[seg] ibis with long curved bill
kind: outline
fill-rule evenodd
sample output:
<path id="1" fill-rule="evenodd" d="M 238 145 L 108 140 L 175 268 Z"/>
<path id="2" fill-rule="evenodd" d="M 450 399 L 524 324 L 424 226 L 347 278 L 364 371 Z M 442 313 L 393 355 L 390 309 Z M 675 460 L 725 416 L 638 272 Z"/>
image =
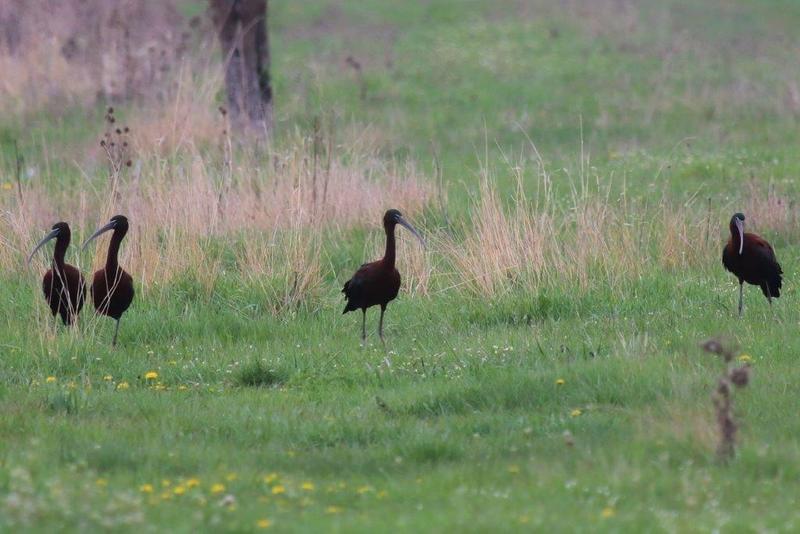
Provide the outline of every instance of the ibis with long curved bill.
<path id="1" fill-rule="evenodd" d="M 94 273 L 91 289 L 92 299 L 97 313 L 111 317 L 116 320 L 115 330 L 112 345 L 116 345 L 120 324 L 121 317 L 131 304 L 134 296 L 133 278 L 119 266 L 118 259 L 120 245 L 128 230 L 129 226 L 128 219 L 122 215 L 113 216 L 109 223 L 100 228 L 84 242 L 82 247 L 84 250 L 91 241 L 106 232 L 113 231 L 110 242 L 105 266 Z"/>
<path id="2" fill-rule="evenodd" d="M 65 325 L 72 325 L 83 307 L 86 291 L 86 284 L 83 276 L 77 268 L 65 262 L 65 255 L 71 240 L 71 233 L 69 225 L 65 222 L 58 222 L 52 226 L 51 230 L 36 246 L 30 254 L 27 260 L 29 265 L 36 252 L 51 240 L 56 240 L 51 267 L 44 275 L 42 285 L 43 291 L 53 316 L 59 315 Z"/>
<path id="3" fill-rule="evenodd" d="M 401 283 L 401 276 L 395 265 L 396 254 L 395 229 L 398 224 L 406 228 L 425 246 L 424 241 L 418 232 L 402 215 L 397 209 L 389 209 L 383 217 L 383 224 L 386 235 L 386 247 L 384 256 L 380 260 L 362 265 L 349 281 L 345 283 L 342 290 L 347 302 L 342 314 L 359 309 L 362 309 L 362 340 L 366 340 L 366 309 L 379 304 L 381 310 L 379 324 L 379 337 L 383 342 L 383 324 L 384 314 L 388 303 L 397 297 Z"/>
<path id="4" fill-rule="evenodd" d="M 764 239 L 758 235 L 744 232 L 745 216 L 741 213 L 737 213 L 732 216 L 729 225 L 731 236 L 723 251 L 722 260 L 724 267 L 738 278 L 740 285 L 738 311 L 741 317 L 743 308 L 743 282 L 754 285 L 759 286 L 771 305 L 772 299 L 780 297 L 780 292 L 782 284 L 782 270 L 771 245 Z"/>

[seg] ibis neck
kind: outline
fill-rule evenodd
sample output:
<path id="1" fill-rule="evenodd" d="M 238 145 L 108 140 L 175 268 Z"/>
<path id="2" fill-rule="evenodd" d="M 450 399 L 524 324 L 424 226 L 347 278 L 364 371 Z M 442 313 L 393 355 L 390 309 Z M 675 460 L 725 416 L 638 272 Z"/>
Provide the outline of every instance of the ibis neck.
<path id="1" fill-rule="evenodd" d="M 386 248 L 384 258 L 384 264 L 388 267 L 393 268 L 395 265 L 396 252 L 395 235 L 395 226 L 394 225 L 385 227 L 386 237 Z"/>
<path id="2" fill-rule="evenodd" d="M 106 272 L 115 272 L 118 268 L 118 258 L 119 250 L 124 234 L 115 230 L 110 241 L 106 264 Z"/>
<path id="3" fill-rule="evenodd" d="M 63 270 L 65 263 L 65 255 L 70 242 L 70 235 L 59 235 L 56 240 L 53 257 L 53 265 L 57 267 L 59 270 Z"/>

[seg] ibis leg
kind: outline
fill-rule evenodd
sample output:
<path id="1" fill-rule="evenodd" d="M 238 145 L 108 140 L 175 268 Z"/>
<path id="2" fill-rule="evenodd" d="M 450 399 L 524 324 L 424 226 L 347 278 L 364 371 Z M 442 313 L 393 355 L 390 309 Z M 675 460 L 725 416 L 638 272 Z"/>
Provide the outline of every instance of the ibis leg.
<path id="1" fill-rule="evenodd" d="M 120 319 L 116 319 L 116 323 L 114 335 L 112 342 L 112 346 L 116 346 L 117 339 L 120 325 Z"/>
<path id="2" fill-rule="evenodd" d="M 738 308 L 738 312 L 740 318 L 742 314 L 743 304 L 743 283 L 744 282 L 740 281 L 739 301 Z"/>
<path id="3" fill-rule="evenodd" d="M 365 342 L 366 338 L 366 309 L 362 309 L 362 334 L 361 339 L 362 337 L 362 342 Z"/>
<path id="4" fill-rule="evenodd" d="M 385 306 L 381 306 L 381 310 L 379 322 L 379 336 L 381 341 L 384 342 L 383 329 L 383 323 L 385 308 Z"/>

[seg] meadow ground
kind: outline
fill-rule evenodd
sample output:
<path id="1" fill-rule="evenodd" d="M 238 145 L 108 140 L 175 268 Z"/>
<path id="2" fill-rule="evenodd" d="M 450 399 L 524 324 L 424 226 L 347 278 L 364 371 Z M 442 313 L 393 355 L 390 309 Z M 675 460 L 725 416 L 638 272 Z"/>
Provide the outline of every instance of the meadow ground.
<path id="1" fill-rule="evenodd" d="M 798 208 L 800 85 L 800 5 L 788 0 L 534 2 L 342 2 L 316 1 L 270 4 L 278 135 L 269 157 L 229 143 L 217 109 L 219 77 L 186 72 L 166 102 L 121 106 L 117 119 L 130 127 L 130 155 L 106 157 L 97 143 L 107 129 L 103 108 L 77 100 L 17 112 L 32 94 L 21 78 L 4 82 L 0 133 L 0 530 L 307 531 L 795 531 L 800 520 L 796 504 L 800 471 L 797 405 L 800 299 L 794 285 L 800 263 Z M 123 320 L 118 347 L 109 347 L 113 324 L 85 309 L 76 329 L 54 325 L 39 291 L 46 255 L 25 266 L 25 255 L 56 219 L 72 222 L 75 245 L 116 211 L 130 215 L 133 229 L 124 244 L 122 264 L 135 276 L 137 298 Z M 359 345 L 360 316 L 342 314 L 341 285 L 362 262 L 381 255 L 381 212 L 389 207 L 401 208 L 429 239 L 427 252 L 400 230 L 401 297 L 387 311 L 387 347 L 376 340 L 377 311 L 370 311 L 368 344 Z M 773 242 L 785 273 L 784 293 L 771 309 L 755 287 L 746 288 L 744 320 L 736 318 L 736 282 L 719 261 L 730 214 L 742 210 L 751 228 Z M 698 346 L 716 335 L 752 362 L 751 384 L 736 393 L 736 414 L 742 424 L 737 457 L 726 465 L 716 459 L 717 435 L 711 395 L 723 366 Z M 102 262 L 105 240 L 95 250 L 67 255 L 87 273 Z M 346 64 L 350 55 L 362 65 L 360 75 Z M 23 157 L 17 182 L 15 141 Z"/>

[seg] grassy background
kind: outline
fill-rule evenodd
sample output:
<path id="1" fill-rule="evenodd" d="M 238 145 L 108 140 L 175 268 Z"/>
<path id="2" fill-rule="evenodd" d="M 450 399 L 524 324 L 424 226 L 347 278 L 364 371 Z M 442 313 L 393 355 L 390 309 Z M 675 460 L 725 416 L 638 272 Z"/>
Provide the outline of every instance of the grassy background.
<path id="1" fill-rule="evenodd" d="M 132 529 L 250 531 L 266 518 L 274 530 L 629 530 L 702 531 L 795 530 L 799 519 L 795 499 L 800 462 L 796 411 L 798 296 L 792 284 L 800 257 L 792 197 L 796 190 L 800 69 L 797 65 L 799 6 L 791 1 L 497 2 L 274 2 L 271 7 L 279 142 L 290 146 L 295 131 L 308 132 L 316 116 L 345 140 L 363 130 L 386 159 L 415 161 L 429 176 L 435 174 L 434 153 L 448 191 L 446 205 L 426 210 L 418 219 L 430 235 L 462 226 L 467 234 L 482 170 L 489 173 L 503 200 L 511 202 L 515 184 L 513 163 L 531 160 L 533 140 L 552 178 L 555 202 L 570 207 L 570 189 L 581 176 L 604 181 L 613 193 L 589 192 L 613 208 L 627 199 L 682 208 L 691 199 L 710 199 L 714 233 L 698 264 L 610 276 L 606 266 L 587 264 L 588 283 L 579 286 L 558 275 L 534 285 L 513 281 L 496 295 L 474 295 L 436 273 L 453 265 L 435 255 L 430 290 L 403 294 L 387 313 L 387 348 L 376 341 L 377 311 L 369 313 L 369 345 L 358 346 L 359 316 L 340 316 L 339 287 L 381 239 L 378 225 L 341 230 L 322 245 L 323 285 L 313 299 L 294 309 L 272 313 L 270 283 L 246 278 L 233 263 L 209 283 L 193 270 L 143 289 L 123 321 L 119 347 L 108 347 L 113 325 L 84 313 L 79 329 L 52 328 L 39 292 L 39 272 L 3 267 L 0 321 L 0 526 L 11 529 Z M 3 184 L 13 183 L 11 140 L 16 138 L 42 187 L 56 191 L 70 183 L 93 189 L 106 180 L 102 163 L 85 148 L 102 133 L 102 111 L 82 108 L 22 116 L 6 113 L 1 124 Z M 735 283 L 718 262 L 729 213 L 769 186 L 787 200 L 790 225 L 750 223 L 775 244 L 786 275 L 785 292 L 771 309 L 754 288 L 746 290 L 745 320 L 735 318 Z M 714 460 L 716 438 L 710 396 L 721 365 L 698 350 L 699 341 L 718 334 L 754 359 L 753 384 L 737 396 L 737 413 L 743 422 L 739 456 L 727 467 Z M 208 255 L 230 256 L 230 245 L 217 237 L 201 243 Z M 362 63 L 363 83 L 344 62 L 348 55 Z M 3 189 L 4 214 L 14 211 L 13 190 Z M 402 239 L 400 255 L 415 245 Z M 703 200 L 686 210 L 704 210 Z"/>

